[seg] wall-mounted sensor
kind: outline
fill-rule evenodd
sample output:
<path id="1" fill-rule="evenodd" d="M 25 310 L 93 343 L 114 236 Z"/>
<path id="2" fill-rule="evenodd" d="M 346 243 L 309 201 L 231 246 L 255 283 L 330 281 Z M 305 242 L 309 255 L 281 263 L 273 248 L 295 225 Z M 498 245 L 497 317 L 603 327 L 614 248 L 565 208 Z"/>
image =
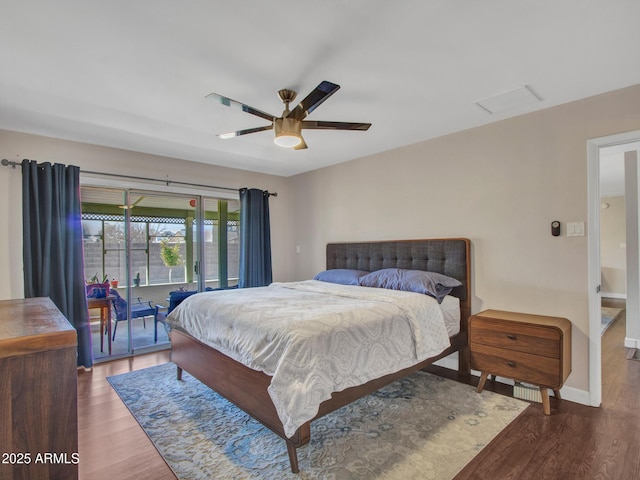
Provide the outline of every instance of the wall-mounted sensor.
<path id="1" fill-rule="evenodd" d="M 558 221 L 555 221 L 551 222 L 551 234 L 554 236 L 559 236 L 560 234 L 560 222 Z"/>

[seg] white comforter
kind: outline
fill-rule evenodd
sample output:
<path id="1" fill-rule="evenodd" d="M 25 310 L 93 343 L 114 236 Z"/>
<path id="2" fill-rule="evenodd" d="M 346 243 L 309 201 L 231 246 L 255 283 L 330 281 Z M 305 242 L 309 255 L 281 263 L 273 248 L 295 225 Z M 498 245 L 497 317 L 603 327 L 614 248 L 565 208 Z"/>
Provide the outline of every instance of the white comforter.
<path id="1" fill-rule="evenodd" d="M 363 384 L 372 379 L 401 370 L 439 353 L 450 345 L 441 310 L 436 300 L 426 295 L 385 289 L 340 285 L 312 280 L 302 282 L 278 283 L 265 287 L 200 293 L 187 298 L 168 317 L 169 327 L 181 329 L 244 365 L 272 376 L 272 381 L 268 390 L 284 427 L 285 434 L 290 437 L 300 426 L 314 417 L 321 402 L 330 398 L 332 392 Z"/>

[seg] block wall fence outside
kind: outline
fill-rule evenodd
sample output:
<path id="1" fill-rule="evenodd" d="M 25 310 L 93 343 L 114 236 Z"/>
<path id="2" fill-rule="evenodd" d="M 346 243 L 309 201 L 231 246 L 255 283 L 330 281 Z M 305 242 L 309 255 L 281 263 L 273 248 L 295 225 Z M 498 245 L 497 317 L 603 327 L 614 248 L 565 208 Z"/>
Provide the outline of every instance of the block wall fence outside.
<path id="1" fill-rule="evenodd" d="M 97 273 L 98 277 L 106 274 L 109 280 L 117 279 L 123 287 L 126 282 L 126 276 L 124 250 L 121 255 L 114 254 L 115 250 L 108 250 L 104 258 L 104 274 L 102 265 L 103 259 L 102 244 L 98 242 L 84 242 L 85 280 L 89 280 Z M 180 283 L 186 282 L 186 270 L 184 264 L 171 268 L 171 283 L 169 268 L 165 266 L 160 256 L 160 244 L 150 244 L 149 261 L 150 278 L 153 284 Z M 213 277 L 217 277 L 218 268 L 217 249 L 217 243 L 205 245 L 206 270 L 214 273 Z M 228 272 L 229 278 L 237 278 L 239 269 L 239 249 L 229 247 L 228 252 Z M 139 265 L 146 265 L 146 254 L 142 245 L 138 246 L 134 245 L 132 255 L 133 263 Z M 133 267 L 133 277 L 139 272 L 141 279 L 141 285 L 147 285 L 147 275 L 146 268 L 137 269 Z M 183 256 L 184 258 L 184 245 L 182 245 Z M 137 253 L 135 248 L 140 249 Z"/>

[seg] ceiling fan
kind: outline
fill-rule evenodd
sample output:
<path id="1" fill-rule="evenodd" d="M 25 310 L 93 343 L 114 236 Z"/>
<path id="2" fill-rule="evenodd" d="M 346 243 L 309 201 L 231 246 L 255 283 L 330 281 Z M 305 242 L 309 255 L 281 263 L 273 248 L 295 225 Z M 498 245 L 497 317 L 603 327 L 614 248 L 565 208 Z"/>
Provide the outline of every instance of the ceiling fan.
<path id="1" fill-rule="evenodd" d="M 275 134 L 274 142 L 280 146 L 298 150 L 308 148 L 301 134 L 301 129 L 348 130 L 356 130 L 365 131 L 369 129 L 370 123 L 339 122 L 333 121 L 309 121 L 304 119 L 341 87 L 339 85 L 323 80 L 313 91 L 292 110 L 289 110 L 289 105 L 295 98 L 297 94 L 294 90 L 282 89 L 277 93 L 286 106 L 280 118 L 252 107 L 215 93 L 205 96 L 226 106 L 236 108 L 269 121 L 269 125 L 226 133 L 217 136 L 223 139 L 227 139 L 239 136 L 273 129 Z"/>

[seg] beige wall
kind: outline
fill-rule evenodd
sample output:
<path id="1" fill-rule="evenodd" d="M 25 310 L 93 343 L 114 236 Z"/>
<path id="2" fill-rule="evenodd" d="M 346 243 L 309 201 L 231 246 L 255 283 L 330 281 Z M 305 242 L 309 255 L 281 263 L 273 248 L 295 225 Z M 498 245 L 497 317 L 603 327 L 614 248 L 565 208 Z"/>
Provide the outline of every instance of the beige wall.
<path id="1" fill-rule="evenodd" d="M 291 237 L 289 226 L 291 198 L 286 178 L 215 166 L 138 153 L 122 150 L 0 130 L 0 157 L 19 162 L 24 158 L 78 166 L 83 170 L 157 178 L 234 188 L 246 187 L 266 189 L 279 195 L 270 199 L 273 267 L 274 280 L 285 281 L 291 277 Z M 0 167 L 0 200 L 5 207 L 0 210 L 0 277 L 0 299 L 23 298 L 22 233 L 21 208 L 21 177 L 20 168 Z M 169 192 L 179 187 L 156 185 L 147 187 Z M 82 175 L 82 183 L 90 183 L 99 181 Z M 124 181 L 118 180 L 118 184 L 122 185 Z"/>
<path id="2" fill-rule="evenodd" d="M 471 239 L 473 260 L 473 313 L 488 308 L 520 311 L 569 318 L 573 323 L 573 371 L 566 385 L 588 392 L 588 333 L 587 237 L 566 237 L 566 222 L 587 222 L 587 139 L 640 129 L 640 85 L 518 117 L 296 176 L 291 179 L 296 201 L 294 222 L 295 244 L 301 248 L 295 263 L 295 278 L 307 278 L 324 267 L 324 249 L 327 242 L 336 241 L 449 237 L 467 237 Z M 549 233 L 552 220 L 562 221 L 563 236 L 554 237 Z"/>
<path id="3" fill-rule="evenodd" d="M 626 295 L 626 220 L 625 196 L 616 196 L 614 197 L 603 197 L 601 203 L 608 208 L 601 208 L 600 219 L 601 284 L 603 296 L 608 296 L 622 297 Z"/>

